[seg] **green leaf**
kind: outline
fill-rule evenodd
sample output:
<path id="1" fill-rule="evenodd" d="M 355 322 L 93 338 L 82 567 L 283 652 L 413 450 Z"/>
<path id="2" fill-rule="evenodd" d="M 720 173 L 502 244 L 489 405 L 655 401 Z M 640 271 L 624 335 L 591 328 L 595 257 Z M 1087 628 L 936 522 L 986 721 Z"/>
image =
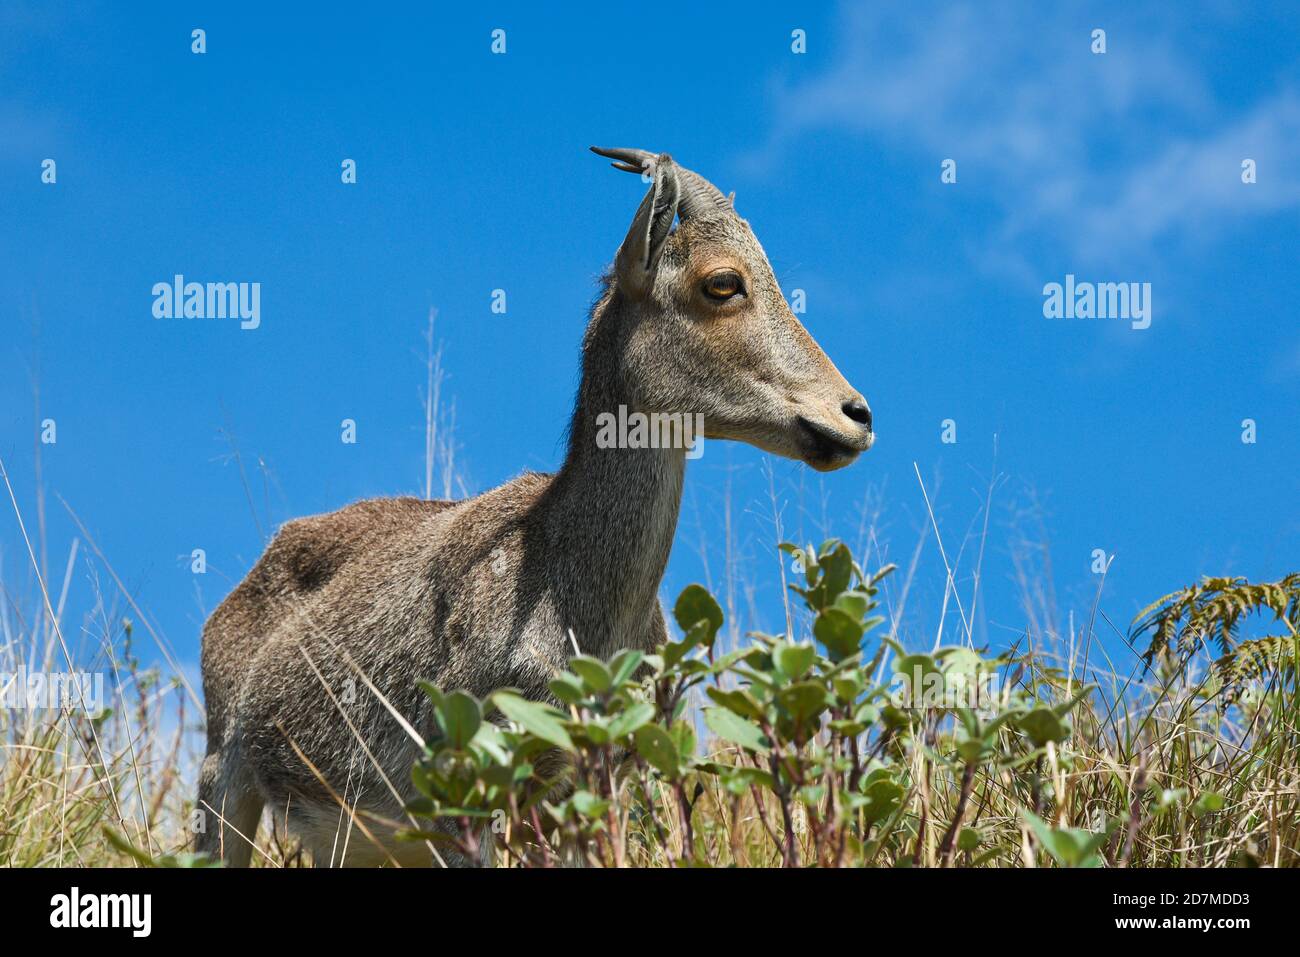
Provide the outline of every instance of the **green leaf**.
<path id="1" fill-rule="evenodd" d="M 868 729 L 869 724 L 860 721 L 848 720 L 833 720 L 828 723 L 828 727 L 843 737 L 855 737 L 861 734 Z"/>
<path id="2" fill-rule="evenodd" d="M 1022 816 L 1048 853 L 1063 867 L 1098 867 L 1101 862 L 1097 852 L 1110 836 L 1117 822 L 1112 820 L 1102 832 L 1062 828 L 1052 828 L 1044 821 L 1029 811 L 1021 809 Z"/>
<path id="3" fill-rule="evenodd" d="M 771 789 L 775 787 L 774 780 L 770 773 L 757 768 L 747 767 L 735 767 L 718 765 L 714 771 L 720 776 L 724 786 L 730 793 L 738 795 L 745 793 L 752 787 Z"/>
<path id="4" fill-rule="evenodd" d="M 823 545 L 823 551 L 819 558 L 819 564 L 823 570 L 817 590 L 822 594 L 821 608 L 831 603 L 850 585 L 853 569 L 852 556 L 847 546 L 837 542 L 828 552 L 827 548 L 832 542 Z"/>
<path id="5" fill-rule="evenodd" d="M 688 639 L 678 642 L 668 642 L 661 646 L 663 663 L 666 668 L 671 668 L 677 665 L 691 650 L 695 645 L 688 635 Z"/>
<path id="6" fill-rule="evenodd" d="M 580 677 L 586 686 L 598 693 L 603 693 L 611 688 L 612 680 L 612 675 L 604 663 L 591 656 L 582 655 L 570 659 L 569 668 Z"/>
<path id="7" fill-rule="evenodd" d="M 625 649 L 616 655 L 610 662 L 609 666 L 614 686 L 621 685 L 630 678 L 646 657 L 639 649 Z"/>
<path id="8" fill-rule="evenodd" d="M 445 696 L 436 711 L 442 729 L 447 738 L 447 743 L 453 750 L 464 750 L 478 730 L 482 717 L 480 705 L 476 699 L 462 691 L 456 691 Z"/>
<path id="9" fill-rule="evenodd" d="M 988 749 L 986 742 L 981 738 L 971 737 L 962 733 L 955 744 L 955 749 L 958 755 L 967 763 L 978 763 Z"/>
<path id="10" fill-rule="evenodd" d="M 701 646 L 708 648 L 712 647 L 717 630 L 711 621 L 707 619 L 700 619 L 684 634 L 683 643 L 690 647 Z"/>
<path id="11" fill-rule="evenodd" d="M 681 762 L 686 765 L 690 764 L 695 754 L 696 738 L 693 723 L 683 720 L 679 720 L 674 722 L 669 730 L 669 734 L 675 745 Z"/>
<path id="12" fill-rule="evenodd" d="M 579 790 L 572 795 L 571 802 L 578 813 L 587 818 L 601 818 L 608 810 L 611 803 L 607 800 L 599 798 L 585 790 Z"/>
<path id="13" fill-rule="evenodd" d="M 730 652 L 716 659 L 713 663 L 710 670 L 717 675 L 732 670 L 734 666 L 741 662 L 763 657 L 764 648 L 754 645 Z"/>
<path id="14" fill-rule="evenodd" d="M 856 568 L 848 547 L 833 538 L 822 544 L 820 551 L 814 555 L 810 547 L 802 553 L 783 544 L 782 549 L 800 557 L 805 566 L 805 576 L 809 587 L 801 588 L 792 584 L 790 588 L 802 596 L 807 607 L 816 613 L 833 604 L 850 585 Z"/>
<path id="15" fill-rule="evenodd" d="M 1200 794 L 1192 806 L 1193 815 L 1199 817 L 1219 811 L 1225 806 L 1225 797 L 1215 792 L 1207 791 Z"/>
<path id="16" fill-rule="evenodd" d="M 870 725 L 875 723 L 880 719 L 881 713 L 881 709 L 877 705 L 870 702 L 863 702 L 853 711 L 854 720 Z"/>
<path id="17" fill-rule="evenodd" d="M 713 638 L 721 627 L 724 619 L 722 610 L 711 594 L 701 585 L 693 584 L 688 586 L 680 593 L 674 608 L 674 614 L 677 622 L 684 632 L 688 632 L 698 623 L 702 621 L 709 623 L 706 629 L 708 639 L 705 643 L 711 645 Z"/>
<path id="18" fill-rule="evenodd" d="M 442 701 L 442 693 L 440 688 L 426 680 L 418 680 L 416 684 L 430 699 L 435 709 Z"/>
<path id="19" fill-rule="evenodd" d="M 846 614 L 856 622 L 860 623 L 871 606 L 871 597 L 864 592 L 856 590 L 852 591 L 846 591 L 837 596 L 832 607 Z"/>
<path id="20" fill-rule="evenodd" d="M 500 765 L 510 765 L 511 757 L 501 728 L 490 722 L 482 722 L 470 743 L 471 748 L 477 748 L 489 756 Z"/>
<path id="21" fill-rule="evenodd" d="M 654 718 L 655 708 L 647 702 L 642 701 L 634 703 L 614 717 L 609 723 L 608 730 L 611 738 L 617 740 L 633 733 Z"/>
<path id="22" fill-rule="evenodd" d="M 905 788 L 892 777 L 888 769 L 881 767 L 877 767 L 869 772 L 864 778 L 860 786 L 867 802 L 862 809 L 866 823 L 870 824 L 884 819 L 898 809 L 905 793 Z"/>
<path id="23" fill-rule="evenodd" d="M 855 670 L 850 670 L 834 678 L 831 682 L 832 689 L 841 703 L 848 704 L 855 702 L 863 690 L 863 681 L 860 673 Z"/>
<path id="24" fill-rule="evenodd" d="M 828 705 L 826 689 L 819 683 L 810 681 L 794 684 L 780 690 L 776 697 L 778 704 L 800 722 L 804 722 L 820 713 Z"/>
<path id="25" fill-rule="evenodd" d="M 611 742 L 611 735 L 605 722 L 601 718 L 593 717 L 572 728 L 572 735 L 581 742 L 584 738 L 596 747 L 602 747 Z"/>
<path id="26" fill-rule="evenodd" d="M 787 642 L 780 642 L 774 648 L 772 654 L 775 665 L 782 673 L 792 679 L 799 679 L 809 670 L 815 658 L 815 648 L 809 644 L 794 644 Z"/>
<path id="27" fill-rule="evenodd" d="M 1070 732 L 1068 724 L 1059 717 L 1053 709 L 1045 707 L 1038 707 L 1021 716 L 1015 724 L 1028 736 L 1035 747 L 1044 747 L 1048 742 L 1060 743 L 1068 737 Z"/>
<path id="28" fill-rule="evenodd" d="M 147 867 L 154 866 L 153 858 L 148 854 L 132 845 L 128 840 L 108 826 L 103 824 L 103 830 L 108 841 L 114 848 L 132 858 L 140 864 Z"/>
<path id="29" fill-rule="evenodd" d="M 987 671 L 987 666 L 983 659 L 972 649 L 960 646 L 941 648 L 935 656 L 942 662 L 944 672 L 948 674 L 961 674 L 969 676 L 975 676 Z"/>
<path id="30" fill-rule="evenodd" d="M 670 780 L 676 779 L 679 773 L 679 755 L 676 744 L 664 729 L 656 725 L 646 725 L 638 730 L 635 735 L 636 750 L 648 763 Z"/>
<path id="31" fill-rule="evenodd" d="M 130 844 L 128 840 L 108 826 L 103 824 L 103 831 L 109 843 L 119 851 L 128 855 L 146 867 L 174 869 L 209 869 L 223 866 L 222 861 L 212 859 L 205 853 L 182 852 L 178 854 L 165 854 L 154 858 Z"/>
<path id="32" fill-rule="evenodd" d="M 825 797 L 826 791 L 825 785 L 805 785 L 799 789 L 798 794 L 801 801 L 809 808 L 815 808 L 819 806 Z"/>
<path id="33" fill-rule="evenodd" d="M 763 718 L 763 710 L 755 698 L 748 692 L 744 690 L 736 690 L 726 691 L 713 687 L 707 687 L 706 692 L 710 698 L 723 707 L 744 717 L 758 719 Z"/>
<path id="34" fill-rule="evenodd" d="M 758 753 L 765 754 L 770 751 L 770 743 L 756 724 L 726 708 L 704 708 L 703 713 L 706 726 L 719 737 L 729 742 Z"/>
<path id="35" fill-rule="evenodd" d="M 815 638 L 826 647 L 830 659 L 836 663 L 858 653 L 863 632 L 860 620 L 837 605 L 818 613 L 814 623 L 813 631 Z"/>
<path id="36" fill-rule="evenodd" d="M 580 681 L 574 676 L 566 673 L 562 673 L 552 680 L 548 686 L 554 696 L 563 703 L 567 705 L 575 705 L 584 700 L 587 695 Z"/>
<path id="37" fill-rule="evenodd" d="M 698 658 L 688 658 L 679 665 L 679 670 L 683 676 L 695 676 L 706 675 L 712 672 L 708 663 Z"/>
<path id="38" fill-rule="evenodd" d="M 510 720 L 515 722 L 536 737 L 556 746 L 570 751 L 574 750 L 573 743 L 568 733 L 561 722 L 564 715 L 552 707 L 525 699 L 515 694 L 506 692 L 497 692 L 492 697 L 492 703 Z"/>
<path id="39" fill-rule="evenodd" d="M 931 655 L 923 654 L 898 655 L 892 667 L 895 673 L 902 675 L 909 681 L 915 681 L 924 682 L 927 676 L 940 670 L 936 661 Z"/>

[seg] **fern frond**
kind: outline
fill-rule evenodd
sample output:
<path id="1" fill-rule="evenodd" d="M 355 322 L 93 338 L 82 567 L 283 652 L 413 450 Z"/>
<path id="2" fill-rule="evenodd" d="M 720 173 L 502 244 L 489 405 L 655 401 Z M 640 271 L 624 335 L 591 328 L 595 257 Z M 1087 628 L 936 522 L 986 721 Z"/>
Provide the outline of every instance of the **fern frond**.
<path id="1" fill-rule="evenodd" d="M 1140 613 L 1130 631 L 1133 638 L 1149 635 L 1149 643 L 1143 657 L 1148 668 L 1157 656 L 1171 654 L 1186 662 L 1203 642 L 1213 642 L 1219 651 L 1215 666 L 1229 697 L 1238 694 L 1244 683 L 1285 665 L 1288 674 L 1294 675 L 1295 656 L 1294 640 L 1300 638 L 1300 572 L 1294 572 L 1277 581 L 1254 584 L 1241 577 L 1206 577 L 1196 584 L 1170 594 Z M 1240 639 L 1240 623 L 1255 614 L 1271 613 L 1275 622 L 1281 622 L 1289 634 L 1245 640 Z"/>

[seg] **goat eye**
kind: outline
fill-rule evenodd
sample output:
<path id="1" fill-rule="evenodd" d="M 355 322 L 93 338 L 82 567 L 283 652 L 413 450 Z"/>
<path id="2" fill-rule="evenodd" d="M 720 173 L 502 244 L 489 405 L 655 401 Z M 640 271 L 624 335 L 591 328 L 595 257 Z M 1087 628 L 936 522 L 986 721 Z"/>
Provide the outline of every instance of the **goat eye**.
<path id="1" fill-rule="evenodd" d="M 703 290 L 708 297 L 721 301 L 726 300 L 744 292 L 743 284 L 739 275 L 733 272 L 722 272 L 710 276 L 704 281 Z"/>

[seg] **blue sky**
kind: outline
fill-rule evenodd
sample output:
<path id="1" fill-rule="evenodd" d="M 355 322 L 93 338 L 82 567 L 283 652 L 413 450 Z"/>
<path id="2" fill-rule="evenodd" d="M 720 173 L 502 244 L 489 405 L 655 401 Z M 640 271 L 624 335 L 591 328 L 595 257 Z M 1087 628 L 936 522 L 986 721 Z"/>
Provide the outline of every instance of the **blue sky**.
<path id="1" fill-rule="evenodd" d="M 419 492 L 423 481 L 423 330 L 433 307 L 455 416 L 458 468 L 471 492 L 560 462 L 587 308 L 643 191 L 585 150 L 590 143 L 664 150 L 736 195 L 787 293 L 806 291 L 805 324 L 873 408 L 879 441 L 854 467 L 824 477 L 736 444 L 711 443 L 688 471 L 686 501 L 663 595 L 722 575 L 729 501 L 733 557 L 755 590 L 753 627 L 780 628 L 769 473 L 787 538 L 858 537 L 868 502 L 881 556 L 904 565 L 927 533 L 904 617 L 907 640 L 928 645 L 938 630 L 946 577 L 916 473 L 922 476 L 967 611 L 991 478 L 977 638 L 1003 647 L 1026 625 L 1018 568 L 1082 621 L 1097 589 L 1092 550 L 1114 556 L 1100 607 L 1122 629 L 1145 603 L 1206 573 L 1276 578 L 1300 565 L 1300 324 L 1296 317 L 1300 208 L 1300 19 L 1287 5 L 1181 5 L 1179 21 L 1126 4 L 736 5 L 563 8 L 488 3 L 471 12 L 343 6 L 290 14 L 268 4 L 136 4 L 6 4 L 0 18 L 0 450 L 29 525 L 36 519 L 33 382 L 58 442 L 41 447 L 53 584 L 59 584 L 78 516 L 137 603 L 192 668 L 202 620 L 249 567 L 278 523 L 370 496 Z M 261 282 L 261 325 L 154 319 L 150 288 L 178 273 L 195 280 Z M 1044 318 L 1042 287 L 1065 278 L 1152 284 L 1153 324 Z M 6 589 L 31 596 L 31 568 L 7 502 L 0 543 Z M 110 577 L 83 543 L 70 585 L 68 632 L 93 608 L 93 576 Z M 230 429 L 247 469 L 250 499 L 222 429 Z M 190 573 L 191 549 L 207 551 L 207 575 Z M 357 184 L 339 182 L 343 159 L 357 161 Z M 342 419 L 357 421 L 357 444 L 340 442 Z M 207 53 L 191 53 L 192 29 L 206 29 Z M 943 160 L 957 161 L 957 183 L 940 182 Z M 506 54 L 490 52 L 494 28 L 506 30 Z M 1257 183 L 1241 183 L 1244 158 L 1256 160 Z M 492 290 L 506 290 L 507 313 L 492 313 Z M 57 161 L 57 183 L 40 181 L 45 158 Z M 940 442 L 943 420 L 956 421 L 957 443 Z M 1106 53 L 1091 53 L 1093 29 L 1106 30 Z M 1257 442 L 1241 442 L 1244 418 L 1257 422 Z M 792 30 L 806 31 L 806 53 L 791 51 Z M 958 637 L 951 605 L 944 636 Z"/>

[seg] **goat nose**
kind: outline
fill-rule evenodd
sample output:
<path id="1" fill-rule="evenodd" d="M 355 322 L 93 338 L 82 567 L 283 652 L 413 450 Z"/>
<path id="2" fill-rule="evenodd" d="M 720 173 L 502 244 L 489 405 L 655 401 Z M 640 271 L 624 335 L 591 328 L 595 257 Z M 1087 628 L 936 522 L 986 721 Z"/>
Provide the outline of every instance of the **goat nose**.
<path id="1" fill-rule="evenodd" d="M 861 399 L 856 398 L 843 403 L 842 410 L 845 415 L 852 420 L 863 425 L 870 432 L 872 425 L 872 414 L 866 403 Z"/>

